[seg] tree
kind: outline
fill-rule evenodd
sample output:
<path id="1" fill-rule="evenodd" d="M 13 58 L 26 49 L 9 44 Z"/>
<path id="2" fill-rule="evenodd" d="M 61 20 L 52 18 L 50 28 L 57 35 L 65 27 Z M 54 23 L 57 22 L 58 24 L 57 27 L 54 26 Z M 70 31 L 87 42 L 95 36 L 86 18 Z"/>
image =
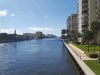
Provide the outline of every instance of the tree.
<path id="1" fill-rule="evenodd" d="M 88 44 L 88 51 L 89 53 L 89 48 L 90 42 L 93 38 L 93 32 L 88 30 L 86 30 L 83 35 L 83 39 L 86 44 Z"/>
<path id="2" fill-rule="evenodd" d="M 100 32 L 100 4 L 97 10 L 97 21 L 99 21 L 99 34 Z M 100 63 L 100 50 L 99 52 L 99 65 Z"/>
<path id="3" fill-rule="evenodd" d="M 61 38 L 64 39 L 65 39 L 66 35 L 66 33 L 67 33 L 65 29 L 62 29 L 61 34 Z"/>
<path id="4" fill-rule="evenodd" d="M 62 29 L 62 34 L 66 34 L 66 30 L 64 29 Z"/>
<path id="5" fill-rule="evenodd" d="M 94 39 L 94 52 L 95 50 L 95 46 L 97 43 L 97 37 L 98 33 L 100 30 L 100 22 L 98 21 L 93 21 L 91 24 L 90 30 L 91 29 L 93 31 Z"/>
<path id="6" fill-rule="evenodd" d="M 79 38 L 82 37 L 81 33 L 78 32 L 76 35 L 78 39 Z"/>
<path id="7" fill-rule="evenodd" d="M 78 40 L 78 42 L 81 42 L 82 34 L 78 32 L 77 31 L 76 36 Z"/>
<path id="8" fill-rule="evenodd" d="M 98 26 L 98 30 L 99 32 L 98 33 L 100 34 L 100 4 L 97 9 L 97 16 Z"/>
<path id="9" fill-rule="evenodd" d="M 86 31 L 85 31 L 83 35 L 83 40 L 84 38 L 85 43 L 89 43 L 89 41 L 93 40 L 93 32 L 88 30 Z"/>

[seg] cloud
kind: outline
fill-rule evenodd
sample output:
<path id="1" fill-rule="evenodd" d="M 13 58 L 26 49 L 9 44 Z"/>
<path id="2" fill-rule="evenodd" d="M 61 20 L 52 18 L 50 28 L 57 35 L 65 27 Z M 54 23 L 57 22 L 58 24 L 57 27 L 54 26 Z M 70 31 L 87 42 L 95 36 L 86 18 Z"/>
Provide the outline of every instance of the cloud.
<path id="1" fill-rule="evenodd" d="M 51 28 L 45 28 L 35 27 L 31 27 L 28 29 L 35 31 L 53 31 L 53 29 Z"/>
<path id="2" fill-rule="evenodd" d="M 15 29 L 0 29 L 0 33 L 4 33 L 13 34 Z M 21 34 L 22 36 L 23 32 L 22 31 L 17 29 L 16 32 L 17 34 Z"/>
<path id="3" fill-rule="evenodd" d="M 16 33 L 22 35 L 22 34 L 27 32 L 28 33 L 34 33 L 38 31 L 40 31 L 44 33 L 45 34 L 50 34 L 54 33 L 54 29 L 52 28 L 47 27 L 49 28 L 44 27 L 46 28 L 34 27 L 30 27 L 27 29 L 28 28 L 24 29 L 26 28 L 22 29 L 16 29 Z M 10 29 L 2 29 L 1 27 L 0 32 L 0 33 L 4 33 L 13 34 L 15 29 L 14 28 Z"/>
<path id="4" fill-rule="evenodd" d="M 0 16 L 9 16 L 7 15 L 11 16 L 15 16 L 15 14 L 10 12 L 9 10 L 0 10 Z"/>
<path id="5" fill-rule="evenodd" d="M 29 31 L 30 30 L 34 32 L 40 31 L 46 34 L 51 33 L 55 32 L 54 31 L 54 29 L 52 28 L 44 27 L 46 28 L 34 27 L 29 27 Z"/>
<path id="6" fill-rule="evenodd" d="M 9 11 L 7 10 L 0 10 L 0 16 L 7 16 Z"/>
<path id="7" fill-rule="evenodd" d="M 13 34 L 15 29 L 0 29 L 0 33 L 4 33 Z"/>

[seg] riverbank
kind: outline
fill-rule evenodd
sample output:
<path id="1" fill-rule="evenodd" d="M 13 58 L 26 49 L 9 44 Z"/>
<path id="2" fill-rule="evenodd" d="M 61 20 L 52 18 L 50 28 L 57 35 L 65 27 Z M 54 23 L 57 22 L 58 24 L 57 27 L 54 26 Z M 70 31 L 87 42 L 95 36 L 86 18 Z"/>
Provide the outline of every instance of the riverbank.
<path id="1" fill-rule="evenodd" d="M 4 39 L 0 40 L 0 43 L 6 43 L 17 42 L 24 41 L 37 40 L 49 39 L 53 39 L 51 38 L 46 38 L 36 39 L 32 38 L 34 39 L 30 39 L 18 38 L 20 39 L 16 38 L 16 40 L 14 39 L 6 39 L 2 40 Z M 57 38 L 56 36 L 55 38 Z"/>
<path id="2" fill-rule="evenodd" d="M 86 57 L 86 55 L 82 52 L 76 49 L 69 44 L 68 44 L 64 42 L 64 44 L 66 47 L 67 49 L 68 47 L 68 50 L 71 55 L 74 59 L 74 62 L 75 60 L 77 64 L 77 68 L 78 66 L 80 70 L 82 75 L 97 75 L 83 62 L 83 58 L 84 56 L 86 60 L 88 57 Z"/>
<path id="3" fill-rule="evenodd" d="M 57 38 L 57 36 L 52 34 L 44 35 L 44 37 L 41 33 L 41 36 L 37 36 L 37 34 L 29 33 L 23 33 L 23 35 L 15 34 L 17 33 L 13 34 L 1 33 L 0 34 L 0 43 L 4 43 L 15 42 L 28 40 L 32 40 L 36 39 L 36 40 L 40 39 L 51 38 Z M 38 34 L 39 34 L 39 33 L 38 32 Z"/>

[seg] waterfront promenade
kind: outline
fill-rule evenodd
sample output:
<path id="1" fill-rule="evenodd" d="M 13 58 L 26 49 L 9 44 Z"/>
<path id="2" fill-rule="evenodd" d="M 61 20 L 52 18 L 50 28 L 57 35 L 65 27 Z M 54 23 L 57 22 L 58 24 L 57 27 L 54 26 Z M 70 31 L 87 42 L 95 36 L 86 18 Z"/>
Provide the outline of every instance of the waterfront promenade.
<path id="1" fill-rule="evenodd" d="M 71 44 L 68 44 L 64 42 L 64 44 L 68 49 L 68 50 L 77 63 L 84 73 L 86 75 L 97 75 L 82 61 L 85 60 L 94 60 L 86 56 L 86 54 L 84 54 L 84 52 L 80 50 L 70 43 Z"/>
<path id="2" fill-rule="evenodd" d="M 91 58 L 86 55 L 85 52 L 73 45 L 74 44 L 69 43 L 68 45 L 78 57 L 82 60 L 97 60 L 92 58 Z"/>

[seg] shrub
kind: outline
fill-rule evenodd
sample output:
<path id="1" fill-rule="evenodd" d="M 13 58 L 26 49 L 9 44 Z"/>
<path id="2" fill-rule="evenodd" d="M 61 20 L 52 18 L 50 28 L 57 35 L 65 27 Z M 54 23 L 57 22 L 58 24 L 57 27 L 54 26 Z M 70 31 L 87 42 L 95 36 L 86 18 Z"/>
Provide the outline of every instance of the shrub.
<path id="1" fill-rule="evenodd" d="M 96 53 L 93 53 L 89 54 L 89 57 L 92 58 L 97 58 L 98 56 L 98 54 Z"/>
<path id="2" fill-rule="evenodd" d="M 76 44 L 81 44 L 81 42 L 76 42 Z"/>

